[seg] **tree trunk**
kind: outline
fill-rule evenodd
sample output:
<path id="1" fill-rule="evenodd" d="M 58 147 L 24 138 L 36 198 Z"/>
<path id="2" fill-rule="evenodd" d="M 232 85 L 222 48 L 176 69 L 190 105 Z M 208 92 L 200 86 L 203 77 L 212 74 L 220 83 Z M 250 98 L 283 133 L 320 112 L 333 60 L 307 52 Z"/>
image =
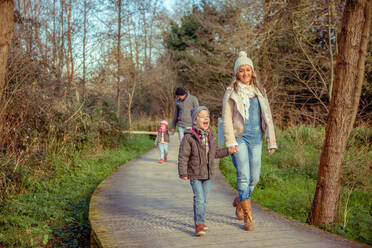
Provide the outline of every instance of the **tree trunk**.
<path id="1" fill-rule="evenodd" d="M 122 4 L 121 0 L 119 0 L 118 3 L 118 33 L 117 40 L 118 38 L 117 49 L 117 92 L 116 98 L 117 106 L 117 112 L 116 114 L 117 116 L 118 121 L 120 117 L 120 77 L 121 59 L 121 20 L 122 22 L 121 14 L 121 10 Z"/>
<path id="2" fill-rule="evenodd" d="M 0 1 L 0 100 L 6 86 L 6 79 L 7 63 L 12 40 L 14 32 L 13 28 L 14 6 L 14 0 L 7 0 L 3 1 Z"/>
<path id="3" fill-rule="evenodd" d="M 87 0 L 84 0 L 84 13 L 83 30 L 83 75 L 82 90 L 83 98 L 85 98 L 86 80 L 86 43 L 87 25 Z"/>
<path id="4" fill-rule="evenodd" d="M 72 87 L 72 83 L 74 75 L 74 62 L 72 50 L 72 26 L 71 22 L 72 6 L 72 0 L 69 0 L 68 4 L 67 23 L 68 27 L 67 28 L 68 50 L 67 57 L 67 63 L 68 61 L 67 67 L 69 72 L 68 77 L 68 84 L 70 88 Z"/>
<path id="5" fill-rule="evenodd" d="M 52 44 L 53 64 L 54 68 L 56 68 L 54 73 L 55 73 L 56 78 L 60 79 L 57 63 L 57 56 L 58 52 L 57 45 L 57 30 L 56 23 L 57 19 L 56 8 L 56 0 L 53 0 L 53 8 L 52 12 L 53 18 L 53 26 L 52 31 L 53 29 L 52 38 Z"/>
<path id="6" fill-rule="evenodd" d="M 133 99 L 134 93 L 135 88 L 133 88 L 132 92 L 128 94 L 128 106 L 127 110 L 128 116 L 128 124 L 129 128 L 128 128 L 131 132 L 132 128 L 132 118 L 131 111 Z"/>
<path id="7" fill-rule="evenodd" d="M 44 49 L 45 51 L 44 46 L 40 38 L 40 29 L 42 24 L 40 23 L 43 21 L 39 20 L 34 22 L 36 22 L 36 23 L 32 25 L 34 29 L 35 36 L 35 40 L 40 53 L 40 55 L 45 56 Z M 41 16 L 42 14 L 41 7 L 41 3 L 35 1 L 34 4 L 33 15 L 36 16 Z M 47 30 L 47 23 L 46 25 L 44 24 L 46 27 Z"/>
<path id="8" fill-rule="evenodd" d="M 148 61 L 147 54 L 148 43 L 147 38 L 147 28 L 146 13 L 144 9 L 142 14 L 143 16 L 143 31 L 144 39 L 143 37 L 144 47 L 144 68 L 147 68 L 148 64 L 147 66 Z"/>
<path id="9" fill-rule="evenodd" d="M 133 59 L 133 50 L 131 33 L 131 29 L 129 19 L 130 21 L 129 16 L 128 14 L 127 16 L 127 20 L 128 32 L 127 30 L 128 36 L 130 56 L 131 61 L 135 61 Z"/>
<path id="10" fill-rule="evenodd" d="M 64 60 L 65 52 L 65 42 L 64 44 L 65 39 L 64 20 L 64 12 L 65 0 L 60 0 L 60 28 L 59 33 L 60 31 L 60 36 L 58 37 L 61 42 L 61 44 L 56 43 L 59 45 L 58 54 L 58 65 L 57 72 L 58 70 L 57 76 L 58 74 L 58 80 L 61 80 L 62 82 L 63 68 L 65 64 Z"/>
<path id="11" fill-rule="evenodd" d="M 148 61 L 148 65 L 151 66 L 152 60 L 152 47 L 153 33 L 154 21 L 156 17 L 156 5 L 153 6 L 153 11 L 152 16 L 150 28 L 149 43 L 149 50 Z"/>
<path id="12" fill-rule="evenodd" d="M 359 103 L 364 73 L 365 62 L 371 19 L 371 9 L 372 3 L 368 0 L 347 0 L 345 5 L 339 44 L 339 50 L 336 63 L 334 83 L 333 87 L 328 120 L 326 128 L 326 135 L 321 155 L 316 190 L 311 210 L 309 214 L 309 221 L 311 224 L 318 225 L 334 222 L 336 214 L 337 206 L 341 185 L 340 179 L 341 179 L 342 166 L 348 137 L 353 127 Z"/>
<path id="13" fill-rule="evenodd" d="M 333 15 L 334 11 L 334 2 L 333 0 L 329 0 L 328 3 L 328 37 L 330 57 L 330 70 L 331 68 L 330 77 L 331 77 L 329 85 L 329 98 L 331 101 L 332 97 L 332 92 L 334 77 L 334 58 L 332 41 L 332 37 L 336 36 L 335 32 L 335 28 Z"/>

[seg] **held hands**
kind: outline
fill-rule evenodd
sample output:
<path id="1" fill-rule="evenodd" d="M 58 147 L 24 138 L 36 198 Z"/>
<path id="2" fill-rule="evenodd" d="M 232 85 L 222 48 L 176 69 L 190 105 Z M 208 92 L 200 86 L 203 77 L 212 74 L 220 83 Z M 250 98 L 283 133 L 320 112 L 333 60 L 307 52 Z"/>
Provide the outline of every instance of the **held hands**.
<path id="1" fill-rule="evenodd" d="M 275 148 L 271 148 L 270 150 L 269 148 L 269 155 L 271 155 L 277 150 Z"/>
<path id="2" fill-rule="evenodd" d="M 171 135 L 174 135 L 175 133 L 175 129 L 173 127 L 171 130 Z"/>
<path id="3" fill-rule="evenodd" d="M 238 152 L 238 146 L 236 145 L 234 146 L 228 147 L 228 151 L 230 155 L 231 154 Z M 269 155 L 270 155 L 274 154 L 276 150 L 275 148 L 271 148 L 270 150 L 269 148 Z"/>
<path id="4" fill-rule="evenodd" d="M 231 154 L 238 152 L 238 146 L 236 145 L 234 146 L 228 147 L 228 153 Z"/>
<path id="5" fill-rule="evenodd" d="M 186 176 L 180 176 L 180 179 L 184 180 L 188 180 L 190 179 Z"/>

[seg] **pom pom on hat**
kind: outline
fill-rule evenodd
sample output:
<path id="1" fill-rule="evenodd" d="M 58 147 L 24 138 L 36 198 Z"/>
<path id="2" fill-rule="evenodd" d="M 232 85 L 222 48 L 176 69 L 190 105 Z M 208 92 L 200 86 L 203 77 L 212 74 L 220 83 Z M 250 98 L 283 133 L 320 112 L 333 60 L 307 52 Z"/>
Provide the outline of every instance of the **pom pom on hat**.
<path id="1" fill-rule="evenodd" d="M 240 51 L 239 53 L 239 57 L 247 57 L 247 53 L 244 51 Z"/>
<path id="2" fill-rule="evenodd" d="M 239 57 L 236 59 L 234 67 L 234 74 L 236 75 L 238 71 L 239 67 L 244 66 L 242 65 L 247 65 L 251 66 L 253 72 L 254 74 L 254 68 L 252 60 L 248 57 L 247 58 L 247 53 L 244 51 L 240 51 L 239 53 Z"/>
<path id="3" fill-rule="evenodd" d="M 160 125 L 166 125 L 164 126 L 168 127 L 168 122 L 166 120 L 162 120 L 160 123 Z"/>

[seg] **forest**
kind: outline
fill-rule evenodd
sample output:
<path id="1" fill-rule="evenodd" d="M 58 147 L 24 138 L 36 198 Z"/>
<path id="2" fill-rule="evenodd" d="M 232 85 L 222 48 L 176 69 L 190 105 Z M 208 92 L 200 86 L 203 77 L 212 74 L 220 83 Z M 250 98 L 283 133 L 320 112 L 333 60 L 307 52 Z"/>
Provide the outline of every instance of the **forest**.
<path id="1" fill-rule="evenodd" d="M 22 204 L 16 204 L 22 196 L 40 191 L 45 182 L 52 182 L 62 175 L 79 174 L 80 166 L 75 157 L 77 153 L 91 156 L 120 148 L 124 145 L 134 148 L 133 139 L 121 131 L 128 130 L 140 130 L 155 131 L 159 120 L 172 118 L 176 87 L 182 86 L 198 98 L 201 105 L 207 106 L 211 111 L 212 125 L 221 115 L 223 94 L 233 79 L 233 65 L 239 51 L 245 51 L 253 61 L 260 81 L 265 87 L 271 107 L 276 128 L 284 140 L 282 146 L 292 152 L 307 152 L 305 143 L 293 145 L 292 141 L 301 142 L 302 138 L 292 132 L 296 128 L 309 132 L 306 139 L 317 146 L 310 163 L 305 155 L 295 162 L 299 171 L 306 171 L 306 164 L 312 164 L 311 178 L 316 180 L 325 128 L 330 117 L 330 108 L 336 81 L 337 59 L 342 51 L 339 47 L 344 14 L 350 1 L 340 0 L 173 0 L 171 8 L 166 7 L 163 0 L 0 0 L 0 246 L 17 247 L 23 246 L 52 247 L 68 244 L 72 247 L 85 247 L 89 234 L 89 224 L 79 225 L 77 218 L 67 224 L 48 217 L 35 221 L 29 211 L 22 211 Z M 372 41 L 367 35 L 365 59 L 357 108 L 342 167 L 340 189 L 351 193 L 362 191 L 367 195 L 371 193 L 372 145 Z M 372 245 L 371 199 L 363 207 L 367 221 L 356 231 L 347 230 L 348 221 L 352 222 L 352 216 L 347 218 L 348 207 L 337 205 L 338 214 L 330 225 L 342 226 L 334 232 Z M 151 148 L 151 140 L 144 138 L 143 150 L 136 150 L 135 155 Z M 8 233 L 25 233 L 31 234 L 29 238 L 9 237 Z M 286 160 L 277 163 L 287 168 L 293 159 L 286 153 Z M 18 219 L 9 212 L 23 213 L 28 219 Z M 370 13 L 371 9 L 369 1 L 359 0 Z M 86 191 L 87 203 L 94 186 Z M 371 33 L 371 25 L 367 25 L 367 33 Z M 344 97 L 343 102 L 353 101 Z M 86 223 L 86 215 L 80 216 Z"/>

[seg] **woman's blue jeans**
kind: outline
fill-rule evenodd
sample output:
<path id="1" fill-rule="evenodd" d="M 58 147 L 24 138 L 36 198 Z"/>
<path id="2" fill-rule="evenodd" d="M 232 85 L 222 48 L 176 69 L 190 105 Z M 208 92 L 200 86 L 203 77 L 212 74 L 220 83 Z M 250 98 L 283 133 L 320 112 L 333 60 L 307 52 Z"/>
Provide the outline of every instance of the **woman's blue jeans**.
<path id="1" fill-rule="evenodd" d="M 249 120 L 245 121 L 245 127 L 244 132 L 242 137 L 235 137 L 238 144 L 238 152 L 232 154 L 232 160 L 234 165 L 236 169 L 237 181 L 237 187 L 240 199 L 240 201 L 249 200 L 254 188 L 257 184 L 259 180 L 261 167 L 262 143 L 262 139 L 260 113 L 260 107 L 257 98 L 250 98 Z"/>
<path id="2" fill-rule="evenodd" d="M 162 143 L 158 143 L 158 148 L 160 152 L 160 159 L 162 159 L 167 158 L 168 150 L 168 144 Z"/>
<path id="3" fill-rule="evenodd" d="M 199 180 L 195 179 L 197 180 L 190 180 L 190 184 L 192 188 L 194 194 L 193 201 L 194 221 L 195 225 L 198 224 L 204 224 L 205 222 L 204 216 L 206 211 L 206 206 L 208 201 L 210 188 L 211 180 L 209 179 L 203 180 Z"/>

